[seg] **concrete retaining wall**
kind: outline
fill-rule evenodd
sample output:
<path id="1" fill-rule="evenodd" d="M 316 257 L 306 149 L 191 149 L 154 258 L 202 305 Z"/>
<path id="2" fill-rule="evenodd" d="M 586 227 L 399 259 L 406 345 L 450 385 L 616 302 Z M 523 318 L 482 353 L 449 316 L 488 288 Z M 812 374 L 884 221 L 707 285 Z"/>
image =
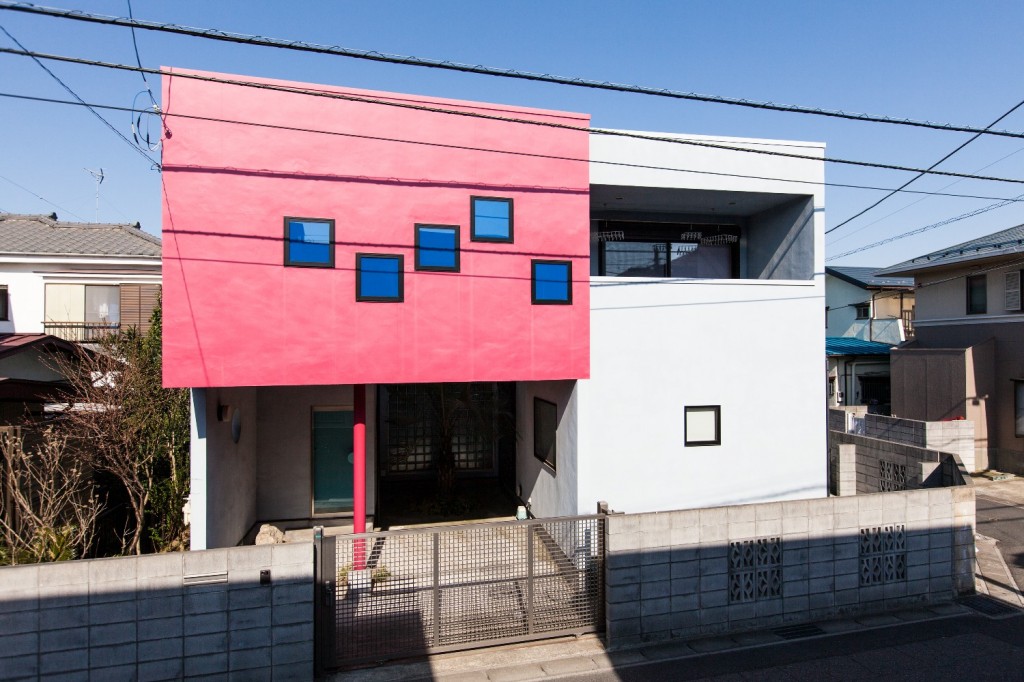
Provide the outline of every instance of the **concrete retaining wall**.
<path id="1" fill-rule="evenodd" d="M 956 454 L 968 471 L 975 471 L 975 428 L 973 422 L 964 420 L 944 421 L 923 421 L 890 417 L 866 413 L 866 407 L 847 407 L 840 409 L 829 409 L 829 431 L 847 432 L 925 449 Z"/>
<path id="2" fill-rule="evenodd" d="M 970 477 L 957 455 L 932 449 L 927 449 L 885 440 L 845 433 L 831 432 L 830 437 L 830 473 L 834 485 L 832 492 L 839 496 L 947 486 L 970 485 Z"/>
<path id="3" fill-rule="evenodd" d="M 941 602 L 973 591 L 975 506 L 973 487 L 960 487 L 657 513 L 609 516 L 606 607 L 608 645 L 613 647 L 642 641 L 738 632 L 876 611 L 918 603 Z"/>
<path id="4" fill-rule="evenodd" d="M 61 679 L 123 679 L 158 680 L 219 675 L 242 679 L 312 679 L 313 671 L 313 544 L 284 544 L 181 553 L 76 561 L 0 568 L 0 679 L 17 679 L 62 675 Z M 269 584 L 261 584 L 262 570 L 269 570 Z"/>

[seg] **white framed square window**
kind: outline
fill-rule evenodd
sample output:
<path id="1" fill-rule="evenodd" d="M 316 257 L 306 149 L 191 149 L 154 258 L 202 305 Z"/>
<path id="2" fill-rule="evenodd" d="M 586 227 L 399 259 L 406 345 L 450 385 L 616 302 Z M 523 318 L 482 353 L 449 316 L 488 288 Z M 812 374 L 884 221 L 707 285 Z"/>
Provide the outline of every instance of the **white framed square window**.
<path id="1" fill-rule="evenodd" d="M 703 406 L 685 406 L 685 446 L 691 446 L 721 445 L 721 407 L 717 405 L 705 405 Z"/>

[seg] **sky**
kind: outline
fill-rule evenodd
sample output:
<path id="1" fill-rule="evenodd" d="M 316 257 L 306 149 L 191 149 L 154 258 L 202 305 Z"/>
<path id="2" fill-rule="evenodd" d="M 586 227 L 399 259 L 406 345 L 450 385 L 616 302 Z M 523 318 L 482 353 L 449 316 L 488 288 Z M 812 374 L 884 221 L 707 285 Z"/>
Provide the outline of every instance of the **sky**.
<path id="1" fill-rule="evenodd" d="M 984 127 L 1024 100 L 1024 92 L 1013 89 L 1024 63 L 1018 27 L 1024 22 L 1024 2 L 923 1 L 642 1 L 403 1 L 133 0 L 132 11 L 138 19 L 436 59 L 733 97 Z M 145 67 L 165 66 L 590 113 L 592 126 L 653 131 L 825 142 L 827 157 L 927 168 L 972 136 L 967 134 L 599 91 L 250 46 L 137 30 L 138 53 Z M 160 235 L 160 174 L 151 163 L 83 108 L 0 97 L 0 212 L 57 214 L 61 220 L 140 223 L 145 231 Z M 843 253 L 1024 194 L 1024 184 L 927 176 L 909 188 L 993 197 L 975 199 L 899 194 L 827 236 L 826 257 L 830 265 L 885 266 L 1024 222 L 1024 202 L 1018 202 L 850 256 Z M 5 11 L 0 0 L 0 24 L 30 50 L 128 64 L 136 61 L 130 30 Z M 63 63 L 44 62 L 86 102 L 131 107 L 149 102 L 140 74 Z M 1024 139 L 983 136 L 942 164 L 940 170 L 1024 179 Z M 0 53 L 0 94 L 69 99 L 67 92 L 29 58 Z M 884 196 L 884 192 L 828 186 L 825 205 L 826 229 L 836 226 Z M 827 182 L 894 188 L 913 176 L 901 172 L 826 164 Z M 44 0 L 40 5 L 127 17 L 127 0 Z M 100 112 L 125 136 L 132 137 L 129 112 Z M 1023 105 L 995 128 L 1024 132 Z M 104 171 L 97 211 L 95 178 L 87 169 Z M 17 47 L 0 32 L 0 47 Z M 158 100 L 160 87 L 149 77 Z"/>

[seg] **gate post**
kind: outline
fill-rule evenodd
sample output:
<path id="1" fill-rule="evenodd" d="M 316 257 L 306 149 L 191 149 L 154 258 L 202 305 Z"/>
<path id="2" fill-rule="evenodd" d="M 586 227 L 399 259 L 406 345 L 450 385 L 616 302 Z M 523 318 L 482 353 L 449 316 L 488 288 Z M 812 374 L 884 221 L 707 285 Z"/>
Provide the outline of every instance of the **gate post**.
<path id="1" fill-rule="evenodd" d="M 533 634 L 534 630 L 534 596 L 535 592 L 534 579 L 534 534 L 535 524 L 531 523 L 526 526 L 528 543 L 527 554 L 528 571 L 527 578 L 527 634 Z"/>
<path id="2" fill-rule="evenodd" d="M 324 537 L 323 526 L 315 526 L 314 531 L 314 672 L 319 678 L 327 669 L 336 668 L 336 620 L 335 615 L 336 609 L 334 584 L 337 578 L 335 537 Z"/>
<path id="3" fill-rule="evenodd" d="M 442 604 L 440 588 L 440 562 L 439 533 L 435 531 L 432 535 L 433 575 L 433 608 L 434 612 L 433 633 L 433 646 L 437 647 L 441 645 L 441 614 Z"/>

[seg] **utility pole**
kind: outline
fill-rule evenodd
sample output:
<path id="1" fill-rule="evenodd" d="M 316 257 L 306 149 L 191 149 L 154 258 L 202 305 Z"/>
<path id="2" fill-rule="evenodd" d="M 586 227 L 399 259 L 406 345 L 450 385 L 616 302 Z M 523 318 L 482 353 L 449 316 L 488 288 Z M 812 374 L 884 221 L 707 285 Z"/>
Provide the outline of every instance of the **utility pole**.
<path id="1" fill-rule="evenodd" d="M 86 168 L 82 169 L 91 174 L 95 180 L 96 184 L 95 197 L 95 203 L 94 222 L 98 222 L 99 198 L 99 187 L 102 183 L 105 177 L 102 167 L 97 171 Z"/>

